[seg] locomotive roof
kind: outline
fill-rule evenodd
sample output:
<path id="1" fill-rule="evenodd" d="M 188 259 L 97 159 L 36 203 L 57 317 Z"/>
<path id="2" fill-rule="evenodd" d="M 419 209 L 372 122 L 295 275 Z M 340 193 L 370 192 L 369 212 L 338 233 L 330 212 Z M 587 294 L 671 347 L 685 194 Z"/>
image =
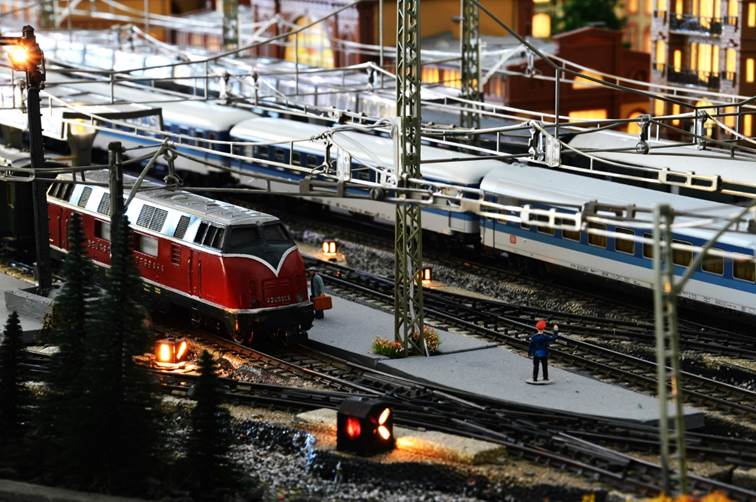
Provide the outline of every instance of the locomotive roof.
<path id="1" fill-rule="evenodd" d="M 173 210 L 213 223 L 223 226 L 234 226 L 273 222 L 279 220 L 275 216 L 181 190 L 175 190 L 160 187 L 164 185 L 144 179 L 141 186 L 150 190 L 138 192 L 134 198 L 166 209 Z M 86 179 L 98 183 L 108 183 L 109 175 L 107 170 L 86 172 Z M 132 176 L 124 175 L 124 181 L 130 184 L 137 179 Z M 59 176 L 59 178 L 72 178 L 68 174 Z M 128 189 L 124 189 L 126 194 Z"/>
<path id="2" fill-rule="evenodd" d="M 242 122 L 231 130 L 231 135 L 235 137 L 265 142 L 280 141 L 281 146 L 288 148 L 287 141 L 317 136 L 328 130 L 327 127 L 285 119 L 257 118 Z M 348 150 L 352 158 L 368 164 L 375 164 L 373 158 L 377 158 L 383 166 L 394 165 L 394 150 L 393 141 L 389 138 L 348 130 L 335 129 L 334 142 Z M 426 179 L 470 186 L 477 185 L 486 173 L 503 165 L 500 161 L 486 159 L 467 161 L 455 161 L 421 164 L 421 173 Z M 474 158 L 473 155 L 422 145 L 421 158 L 427 160 L 465 158 Z M 325 142 L 306 141 L 297 144 L 299 149 L 310 150 L 320 153 L 325 150 Z"/>
<path id="3" fill-rule="evenodd" d="M 481 189 L 490 194 L 531 201 L 540 201 L 568 207 L 580 207 L 592 201 L 607 204 L 626 207 L 632 205 L 648 209 L 653 208 L 658 204 L 668 204 L 674 209 L 681 212 L 693 212 L 721 218 L 734 215 L 743 209 L 738 206 L 714 202 L 582 176 L 531 166 L 521 163 L 516 163 L 504 168 L 493 171 L 486 176 L 481 183 Z M 748 247 L 752 250 L 756 250 L 756 235 L 731 232 L 727 232 L 722 240 L 730 244 Z M 676 230 L 677 232 L 705 239 L 711 238 L 715 232 L 709 229 L 721 224 L 719 220 L 704 228 L 689 228 Z M 692 217 L 677 217 L 675 222 L 694 221 Z M 650 220 L 648 213 L 639 213 L 636 218 Z"/>

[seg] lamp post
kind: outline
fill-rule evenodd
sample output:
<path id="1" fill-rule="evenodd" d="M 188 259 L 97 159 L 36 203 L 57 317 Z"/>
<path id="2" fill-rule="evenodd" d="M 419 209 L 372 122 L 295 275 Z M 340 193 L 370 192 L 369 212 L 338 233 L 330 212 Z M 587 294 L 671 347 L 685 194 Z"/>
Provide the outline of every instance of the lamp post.
<path id="1" fill-rule="evenodd" d="M 23 26 L 21 37 L 0 37 L 0 46 L 11 46 L 9 57 L 12 68 L 18 71 L 24 71 L 26 76 L 27 105 L 30 157 L 30 164 L 34 172 L 33 193 L 36 257 L 36 272 L 39 294 L 46 295 L 52 284 L 49 243 L 49 234 L 46 197 L 46 184 L 40 176 L 44 169 L 44 157 L 42 129 L 40 111 L 40 90 L 44 88 L 45 76 L 44 55 L 36 41 L 33 26 Z"/>

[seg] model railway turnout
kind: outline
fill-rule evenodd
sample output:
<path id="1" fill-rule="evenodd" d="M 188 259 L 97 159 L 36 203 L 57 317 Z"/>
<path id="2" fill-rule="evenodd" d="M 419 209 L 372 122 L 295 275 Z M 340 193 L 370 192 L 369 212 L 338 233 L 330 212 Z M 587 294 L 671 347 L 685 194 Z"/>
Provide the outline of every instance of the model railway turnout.
<path id="1" fill-rule="evenodd" d="M 329 389 L 307 389 L 222 379 L 223 392 L 226 402 L 293 410 L 324 408 L 337 409 L 346 398 L 380 396 L 394 407 L 398 424 L 447 432 L 483 440 L 506 447 L 508 455 L 565 470 L 630 491 L 652 494 L 658 491 L 659 466 L 610 447 L 621 443 L 627 450 L 644 452 L 653 445 L 654 427 L 555 412 L 503 403 L 431 384 L 420 383 L 366 368 L 304 347 L 283 359 L 209 335 L 193 332 L 193 338 L 224 352 L 248 358 L 268 370 L 273 368 L 309 378 Z M 696 457 L 745 466 L 756 464 L 756 442 L 735 438 L 692 433 L 688 437 L 688 450 Z M 156 370 L 152 371 L 165 393 L 179 397 L 192 396 L 196 374 Z M 756 492 L 712 479 L 691 475 L 690 480 L 695 490 L 725 492 L 735 500 L 750 500 Z M 45 356 L 30 353 L 27 369 L 40 379 L 45 375 Z"/>
<path id="2" fill-rule="evenodd" d="M 516 349 L 527 350 L 528 343 L 524 336 L 532 324 L 518 314 L 515 319 L 511 310 L 504 315 L 477 308 L 483 302 L 435 294 L 430 290 L 425 297 L 425 308 L 429 316 L 444 324 L 496 342 L 504 343 Z M 561 344 L 552 349 L 556 359 L 570 366 L 587 370 L 598 376 L 650 391 L 655 390 L 655 363 L 570 337 L 564 335 Z M 756 417 L 756 394 L 752 391 L 685 372 L 683 383 L 684 396 L 692 403 L 712 409 L 734 414 L 752 420 Z M 319 263 L 319 267 L 331 287 L 347 295 L 379 303 L 386 307 L 393 304 L 393 284 L 390 280 L 329 263 Z M 487 306 L 497 306 L 496 302 L 487 302 Z"/>

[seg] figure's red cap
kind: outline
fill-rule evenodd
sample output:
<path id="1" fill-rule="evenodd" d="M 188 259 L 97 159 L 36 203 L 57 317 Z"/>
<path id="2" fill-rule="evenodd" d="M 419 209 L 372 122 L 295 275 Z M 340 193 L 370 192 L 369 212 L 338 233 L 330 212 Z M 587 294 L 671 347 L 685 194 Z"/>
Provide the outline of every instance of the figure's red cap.
<path id="1" fill-rule="evenodd" d="M 535 326 L 537 330 L 545 330 L 547 326 L 547 324 L 545 320 L 538 320 Z"/>

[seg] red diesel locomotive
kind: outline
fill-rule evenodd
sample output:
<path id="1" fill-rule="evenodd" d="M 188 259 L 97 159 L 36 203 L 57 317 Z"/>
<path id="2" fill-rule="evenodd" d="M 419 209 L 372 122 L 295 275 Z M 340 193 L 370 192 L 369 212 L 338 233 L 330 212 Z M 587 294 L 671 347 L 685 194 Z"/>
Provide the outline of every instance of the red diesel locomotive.
<path id="1" fill-rule="evenodd" d="M 274 216 L 178 190 L 170 190 L 152 182 L 144 182 L 141 187 L 150 189 L 138 192 L 126 209 L 134 237 L 133 247 L 136 264 L 152 304 L 179 306 L 191 312 L 193 318 L 220 322 L 234 339 L 247 343 L 282 337 L 288 340 L 303 337 L 312 324 L 313 310 L 308 294 L 303 259 L 283 224 Z M 57 253 L 66 253 L 68 220 L 73 212 L 81 214 L 89 255 L 98 266 L 107 267 L 110 261 L 110 194 L 107 188 L 108 171 L 86 173 L 86 180 L 73 183 L 52 182 L 47 194 L 51 248 Z M 58 180 L 71 180 L 71 175 L 59 175 Z"/>

